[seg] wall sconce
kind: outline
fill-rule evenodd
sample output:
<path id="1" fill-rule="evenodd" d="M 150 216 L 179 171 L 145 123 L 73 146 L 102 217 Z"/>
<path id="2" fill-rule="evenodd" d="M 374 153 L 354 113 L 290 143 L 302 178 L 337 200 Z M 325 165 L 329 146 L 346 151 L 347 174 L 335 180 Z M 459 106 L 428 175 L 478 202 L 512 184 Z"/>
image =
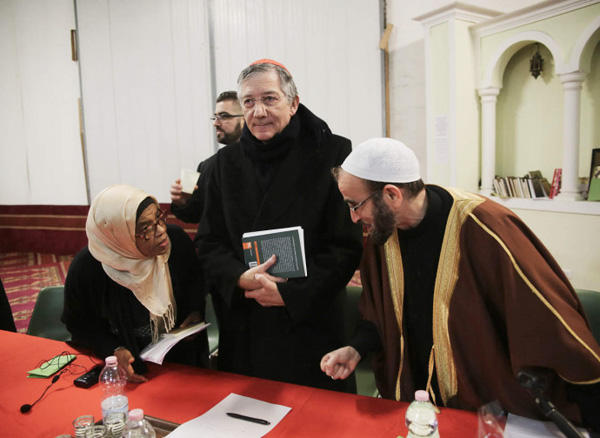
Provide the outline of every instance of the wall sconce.
<path id="1" fill-rule="evenodd" d="M 536 80 L 543 70 L 543 59 L 540 54 L 539 49 L 539 43 L 536 43 L 537 49 L 535 53 L 533 53 L 530 59 L 530 73 Z"/>

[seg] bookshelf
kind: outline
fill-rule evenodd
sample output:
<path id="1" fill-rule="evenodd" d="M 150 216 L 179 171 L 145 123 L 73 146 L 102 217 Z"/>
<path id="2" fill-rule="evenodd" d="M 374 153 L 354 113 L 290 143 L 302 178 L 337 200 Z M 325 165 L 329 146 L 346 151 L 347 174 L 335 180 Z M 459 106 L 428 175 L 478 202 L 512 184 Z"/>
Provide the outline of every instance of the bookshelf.
<path id="1" fill-rule="evenodd" d="M 497 196 L 493 196 L 487 195 L 489 198 L 510 209 L 521 209 L 541 211 L 591 215 L 600 215 L 600 202 L 577 201 L 575 202 L 568 200 L 542 198 L 538 199 L 514 198 L 501 198 Z"/>

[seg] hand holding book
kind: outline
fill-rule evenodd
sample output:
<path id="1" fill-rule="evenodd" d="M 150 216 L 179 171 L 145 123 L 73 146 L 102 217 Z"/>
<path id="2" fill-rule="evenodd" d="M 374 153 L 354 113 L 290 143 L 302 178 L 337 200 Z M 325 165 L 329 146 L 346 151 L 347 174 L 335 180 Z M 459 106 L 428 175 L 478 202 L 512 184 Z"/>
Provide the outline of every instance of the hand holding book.
<path id="1" fill-rule="evenodd" d="M 250 268 L 242 274 L 238 280 L 237 285 L 240 288 L 247 291 L 256 289 L 261 287 L 261 282 L 256 278 L 260 275 L 262 275 L 272 282 L 284 282 L 288 279 L 274 276 L 268 273 L 268 271 L 277 261 L 276 255 L 272 255 L 267 261 L 259 265 Z"/>
<path id="2" fill-rule="evenodd" d="M 242 243 L 245 261 L 248 267 L 252 268 L 260 265 L 274 253 L 277 257 L 277 262 L 270 267 L 267 272 L 276 277 L 286 278 L 307 277 L 303 232 L 302 227 L 291 227 L 245 233 L 242 237 Z"/>

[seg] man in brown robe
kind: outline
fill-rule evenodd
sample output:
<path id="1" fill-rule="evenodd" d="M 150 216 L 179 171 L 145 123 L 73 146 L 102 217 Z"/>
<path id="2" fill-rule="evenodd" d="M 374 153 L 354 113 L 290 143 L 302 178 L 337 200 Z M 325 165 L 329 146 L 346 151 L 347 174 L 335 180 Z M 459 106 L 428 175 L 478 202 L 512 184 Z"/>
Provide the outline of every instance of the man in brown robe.
<path id="1" fill-rule="evenodd" d="M 532 396 L 516 381 L 519 371 L 530 366 L 546 371 L 547 396 L 566 417 L 598 430 L 600 415 L 600 348 L 594 339 L 579 300 L 561 268 L 541 242 L 514 213 L 493 201 L 461 190 L 423 184 L 414 152 L 401 142 L 391 139 L 372 139 L 358 146 L 335 171 L 339 189 L 350 208 L 352 220 L 368 227 L 370 236 L 366 244 L 361 267 L 363 292 L 359 306 L 363 318 L 350 345 L 324 355 L 321 369 L 334 379 L 343 379 L 352 373 L 359 360 L 370 352 L 375 352 L 374 367 L 378 389 L 384 398 L 412 401 L 416 389 L 427 389 L 438 405 L 474 411 L 495 399 L 508 412 L 533 418 L 541 418 Z"/>

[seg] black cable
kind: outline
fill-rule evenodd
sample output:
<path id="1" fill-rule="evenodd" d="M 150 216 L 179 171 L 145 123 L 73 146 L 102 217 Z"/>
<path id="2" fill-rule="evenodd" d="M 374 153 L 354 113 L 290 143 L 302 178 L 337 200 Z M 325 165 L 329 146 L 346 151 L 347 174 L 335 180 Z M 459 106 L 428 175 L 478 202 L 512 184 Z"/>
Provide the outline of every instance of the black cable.
<path id="1" fill-rule="evenodd" d="M 46 388 L 42 394 L 36 401 L 31 404 L 26 404 L 22 405 L 20 409 L 21 413 L 26 413 L 30 411 L 36 403 L 38 403 L 44 396 L 51 386 L 57 382 L 62 374 L 68 370 L 64 370 L 60 372 L 60 373 L 53 377 L 51 382 Z"/>
<path id="2" fill-rule="evenodd" d="M 39 398 L 31 404 L 24 404 L 20 407 L 20 411 L 24 414 L 30 412 L 34 405 L 40 401 L 45 395 L 52 385 L 58 381 L 61 375 L 67 372 L 72 375 L 83 374 L 89 371 L 85 366 L 71 363 L 72 361 L 63 365 L 64 368 L 52 378 L 51 382 L 45 389 Z M 71 355 L 78 356 L 87 356 L 94 365 L 95 366 L 100 364 L 95 362 L 93 357 L 89 355 L 80 353 L 72 353 L 68 351 L 62 351 L 61 353 L 48 360 L 41 360 L 36 367 L 43 369 L 54 364 L 49 363 L 55 358 L 58 357 L 57 364 L 60 369 L 60 359 L 65 356 L 67 357 Z M 83 371 L 77 373 L 72 371 L 71 367 L 83 368 Z"/>

